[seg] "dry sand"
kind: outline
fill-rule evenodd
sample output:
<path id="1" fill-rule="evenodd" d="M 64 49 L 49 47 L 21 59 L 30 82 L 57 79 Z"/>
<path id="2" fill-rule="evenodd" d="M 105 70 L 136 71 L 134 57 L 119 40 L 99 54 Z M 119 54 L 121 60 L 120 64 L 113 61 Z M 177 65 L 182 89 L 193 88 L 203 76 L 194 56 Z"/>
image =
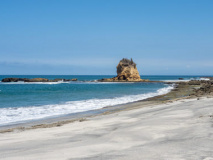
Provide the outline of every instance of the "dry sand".
<path id="1" fill-rule="evenodd" d="M 94 160 L 98 159 L 147 160 L 213 160 L 213 98 L 201 98 L 200 100 L 194 99 L 185 99 L 170 103 L 155 105 L 115 113 L 88 118 L 87 121 L 70 123 L 59 127 L 34 129 L 21 132 L 13 132 L 0 134 L 0 159 L 9 160 L 45 160 L 49 159 L 54 160 L 89 159 Z"/>

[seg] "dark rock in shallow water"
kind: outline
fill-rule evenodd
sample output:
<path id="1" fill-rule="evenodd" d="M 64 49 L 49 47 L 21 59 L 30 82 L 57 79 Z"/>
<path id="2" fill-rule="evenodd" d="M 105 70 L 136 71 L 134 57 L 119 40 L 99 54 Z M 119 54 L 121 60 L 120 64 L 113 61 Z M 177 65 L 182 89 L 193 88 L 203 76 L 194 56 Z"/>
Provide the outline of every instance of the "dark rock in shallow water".
<path id="1" fill-rule="evenodd" d="M 30 79 L 29 82 L 49 82 L 49 80 L 45 78 L 32 78 L 34 79 Z"/>
<path id="2" fill-rule="evenodd" d="M 204 80 L 198 81 L 200 80 L 191 80 L 193 81 L 186 82 L 186 84 L 196 86 L 200 86 L 200 87 L 196 89 L 195 87 L 195 92 L 196 93 L 192 94 L 198 97 L 205 95 L 209 95 L 213 96 L 213 81 L 208 81 Z"/>
<path id="3" fill-rule="evenodd" d="M 64 81 L 64 79 L 56 79 L 52 80 L 49 80 L 49 82 L 55 82 Z"/>
<path id="4" fill-rule="evenodd" d="M 202 81 L 196 80 L 192 80 L 188 82 L 177 82 L 177 84 L 186 85 L 201 85 Z"/>
<path id="5" fill-rule="evenodd" d="M 29 79 L 25 78 L 6 78 L 2 79 L 2 82 L 12 82 L 25 81 L 29 81 Z"/>
<path id="6" fill-rule="evenodd" d="M 20 81 L 27 82 L 52 82 L 67 81 L 77 81 L 76 77 L 75 79 L 57 79 L 51 80 L 44 78 L 35 78 L 31 79 L 25 78 L 5 78 L 1 80 L 3 81 L 1 82 L 16 82 Z"/>
<path id="7" fill-rule="evenodd" d="M 19 80 L 19 78 L 6 78 L 2 79 L 2 82 L 18 82 Z"/>
<path id="8" fill-rule="evenodd" d="M 196 80 L 191 80 L 193 81 L 189 81 L 188 84 L 191 85 L 199 85 L 203 82 Z"/>
<path id="9" fill-rule="evenodd" d="M 25 82 L 29 80 L 28 78 L 19 78 L 18 82 L 19 81 L 24 81 Z"/>

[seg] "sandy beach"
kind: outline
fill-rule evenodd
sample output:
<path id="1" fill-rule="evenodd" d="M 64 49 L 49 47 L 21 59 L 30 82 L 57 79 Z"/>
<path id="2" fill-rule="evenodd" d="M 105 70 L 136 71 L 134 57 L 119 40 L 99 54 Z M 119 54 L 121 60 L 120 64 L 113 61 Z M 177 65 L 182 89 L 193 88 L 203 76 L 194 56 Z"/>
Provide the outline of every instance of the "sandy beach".
<path id="1" fill-rule="evenodd" d="M 213 108 L 213 98 L 203 98 L 197 99 L 184 99 L 172 102 L 168 102 L 163 104 L 154 104 L 149 106 L 110 114 L 87 118 L 86 121 L 70 123 L 59 127 L 45 128 L 41 128 L 22 131 L 16 131 L 8 133 L 2 133 L 0 137 L 0 159 L 9 160 L 32 160 L 53 159 L 57 160 L 62 159 L 66 160 L 71 159 L 117 159 L 138 159 L 163 160 L 167 159 L 178 160 L 212 160 L 213 158 Z"/>
<path id="2" fill-rule="evenodd" d="M 213 0 L 113 0 L 0 0 L 0 156 L 0 160 L 213 160 L 213 4 Z"/>

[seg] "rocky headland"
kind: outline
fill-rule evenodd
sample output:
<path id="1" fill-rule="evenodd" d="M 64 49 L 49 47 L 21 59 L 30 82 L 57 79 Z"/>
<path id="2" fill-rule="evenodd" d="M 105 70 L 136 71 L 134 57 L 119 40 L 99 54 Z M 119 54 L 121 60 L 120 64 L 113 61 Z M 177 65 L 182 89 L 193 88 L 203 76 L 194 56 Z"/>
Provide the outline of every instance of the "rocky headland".
<path id="1" fill-rule="evenodd" d="M 181 82 L 177 83 L 179 87 L 182 86 L 191 86 L 193 87 L 193 91 L 190 95 L 190 96 L 195 97 L 209 96 L 213 96 L 213 80 L 191 80 L 193 81 L 185 82 Z"/>
<path id="2" fill-rule="evenodd" d="M 117 68 L 117 76 L 112 78 L 98 80 L 98 81 L 103 82 L 147 82 L 150 80 L 147 80 L 141 79 L 139 73 L 137 69 L 136 64 L 131 58 L 131 60 L 124 58 L 118 63 L 118 64 L 116 68 Z"/>
<path id="3" fill-rule="evenodd" d="M 44 78 L 31 78 L 33 79 L 25 78 L 5 78 L 1 80 L 3 81 L 1 82 L 56 82 L 65 81 L 63 82 L 70 81 L 77 81 L 77 79 L 76 78 L 72 79 L 56 79 L 52 80 Z"/>

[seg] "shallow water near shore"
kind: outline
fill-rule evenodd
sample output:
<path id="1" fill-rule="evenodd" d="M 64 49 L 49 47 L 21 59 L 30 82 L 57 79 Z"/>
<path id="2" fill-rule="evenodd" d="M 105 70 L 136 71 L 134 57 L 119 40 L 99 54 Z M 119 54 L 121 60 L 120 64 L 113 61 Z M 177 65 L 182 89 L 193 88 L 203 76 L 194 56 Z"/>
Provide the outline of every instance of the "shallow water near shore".
<path id="1" fill-rule="evenodd" d="M 56 76 L 37 76 L 39 75 L 31 76 L 10 76 L 0 76 L 0 80 L 6 77 L 32 78 L 39 77 L 51 79 L 58 78 L 70 79 L 73 78 L 78 78 L 79 81 L 75 82 L 65 82 L 29 83 L 20 82 L 8 83 L 0 83 L 0 126 L 35 120 L 56 116 L 62 116 L 67 114 L 83 112 L 100 108 L 137 101 L 167 93 L 173 88 L 171 85 L 167 85 L 163 83 L 108 83 L 96 82 L 95 80 L 103 78 L 108 78 L 113 76 L 64 76 L 60 75 Z M 185 80 L 195 79 L 199 79 L 199 76 L 143 76 L 142 79 L 159 80 L 177 80 L 181 77 Z"/>

